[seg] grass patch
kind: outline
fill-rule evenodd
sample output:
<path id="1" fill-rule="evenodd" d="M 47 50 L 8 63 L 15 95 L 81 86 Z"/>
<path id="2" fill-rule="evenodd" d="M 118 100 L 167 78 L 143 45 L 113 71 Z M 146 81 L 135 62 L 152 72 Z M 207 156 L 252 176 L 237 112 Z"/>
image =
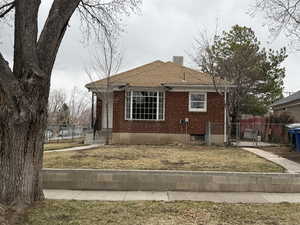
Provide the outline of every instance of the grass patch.
<path id="1" fill-rule="evenodd" d="M 30 209 L 22 220 L 19 225 L 85 225 L 171 225 L 248 225 L 295 225 L 300 223 L 300 204 L 291 204 L 287 203 L 275 204 L 234 204 L 199 202 L 174 202 L 170 203 L 160 202 L 107 202 L 85 201 L 46 201 L 36 205 L 36 207 Z"/>
<path id="2" fill-rule="evenodd" d="M 56 150 L 70 148 L 75 147 L 86 146 L 86 145 L 81 143 L 75 142 L 68 142 L 66 143 L 54 143 L 44 144 L 44 151 Z"/>
<path id="3" fill-rule="evenodd" d="M 283 168 L 279 166 L 238 148 L 207 147 L 191 146 L 186 146 L 182 147 L 176 146 L 110 146 L 98 148 L 94 150 L 70 152 L 52 153 L 44 155 L 44 168 L 62 168 L 107 169 L 124 169 L 147 170 L 174 170 L 197 171 L 225 171 L 248 172 L 284 172 Z"/>

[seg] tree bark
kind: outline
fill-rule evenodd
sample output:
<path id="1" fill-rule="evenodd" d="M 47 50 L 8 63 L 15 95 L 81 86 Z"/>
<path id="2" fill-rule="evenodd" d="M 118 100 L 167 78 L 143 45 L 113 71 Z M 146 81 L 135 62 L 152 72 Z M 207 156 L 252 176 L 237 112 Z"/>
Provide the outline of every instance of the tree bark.
<path id="1" fill-rule="evenodd" d="M 31 204 L 35 201 L 43 199 L 42 184 L 40 173 L 43 162 L 43 153 L 44 131 L 46 127 L 47 117 L 47 105 L 49 88 L 49 84 L 42 82 L 37 82 L 34 88 L 26 90 L 21 98 L 16 99 L 16 105 L 17 111 L 6 103 L 4 93 L 0 91 L 0 140 L 0 203 L 17 209 L 21 209 Z"/>

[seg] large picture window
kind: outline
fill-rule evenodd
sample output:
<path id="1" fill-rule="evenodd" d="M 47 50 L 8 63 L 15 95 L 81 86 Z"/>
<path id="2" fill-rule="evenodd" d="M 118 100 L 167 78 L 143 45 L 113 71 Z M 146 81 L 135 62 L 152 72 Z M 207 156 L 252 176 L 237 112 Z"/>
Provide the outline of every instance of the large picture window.
<path id="1" fill-rule="evenodd" d="M 189 111 L 192 112 L 206 112 L 207 110 L 207 94 L 205 93 L 190 93 L 189 96 Z"/>
<path id="2" fill-rule="evenodd" d="M 129 120 L 164 120 L 165 93 L 164 92 L 142 91 L 130 91 L 126 92 L 126 119 Z"/>

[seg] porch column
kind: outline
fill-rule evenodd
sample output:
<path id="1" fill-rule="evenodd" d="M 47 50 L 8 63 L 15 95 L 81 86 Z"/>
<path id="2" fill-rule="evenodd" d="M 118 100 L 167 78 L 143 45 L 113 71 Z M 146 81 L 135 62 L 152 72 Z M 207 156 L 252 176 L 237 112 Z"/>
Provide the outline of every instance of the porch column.
<path id="1" fill-rule="evenodd" d="M 91 129 L 95 128 L 94 127 L 94 92 L 92 92 L 92 102 L 91 117 Z"/>

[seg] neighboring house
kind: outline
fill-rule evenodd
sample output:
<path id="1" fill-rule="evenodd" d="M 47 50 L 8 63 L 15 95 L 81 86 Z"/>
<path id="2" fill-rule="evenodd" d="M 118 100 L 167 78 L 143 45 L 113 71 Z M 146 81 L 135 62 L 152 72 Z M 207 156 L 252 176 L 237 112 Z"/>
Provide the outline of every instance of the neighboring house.
<path id="1" fill-rule="evenodd" d="M 300 122 L 300 90 L 292 95 L 289 96 L 278 101 L 273 104 L 272 105 L 272 106 L 274 113 L 278 113 L 278 114 L 282 113 L 286 113 L 293 117 L 295 121 L 296 122 Z"/>
<path id="2" fill-rule="evenodd" d="M 175 62 L 167 62 L 157 61 L 110 77 L 109 104 L 109 127 L 106 126 L 106 90 L 107 80 L 105 79 L 87 84 L 86 87 L 97 96 L 96 125 L 97 130 L 112 130 L 112 144 L 163 144 L 188 142 L 193 139 L 204 138 L 207 133 L 208 128 L 207 124 L 210 122 L 221 125 L 213 132 L 212 143 L 224 143 L 224 126 L 225 120 L 224 93 L 229 84 L 224 81 L 219 79 L 217 82 L 222 94 L 217 93 L 214 83 L 211 78 L 211 76 L 183 66 L 183 57 L 174 57 Z"/>

